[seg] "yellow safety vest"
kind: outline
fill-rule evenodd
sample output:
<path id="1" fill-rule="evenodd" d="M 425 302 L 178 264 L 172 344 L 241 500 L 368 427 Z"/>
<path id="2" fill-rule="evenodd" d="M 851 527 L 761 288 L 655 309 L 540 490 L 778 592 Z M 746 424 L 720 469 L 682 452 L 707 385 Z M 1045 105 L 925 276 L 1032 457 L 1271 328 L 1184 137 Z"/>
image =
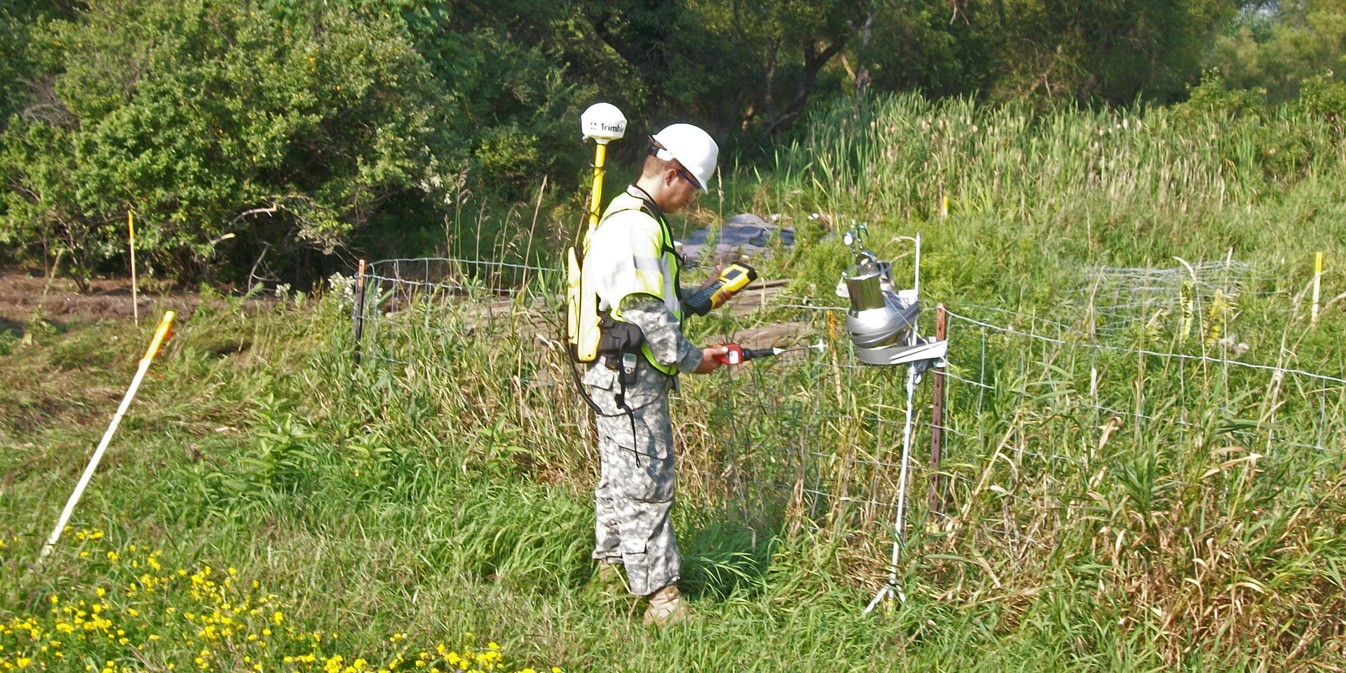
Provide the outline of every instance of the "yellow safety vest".
<path id="1" fill-rule="evenodd" d="M 674 248 L 670 229 L 658 209 L 628 191 L 613 199 L 593 235 L 585 240 L 581 286 L 581 294 L 587 298 L 598 297 L 597 311 L 608 311 L 613 319 L 623 321 L 620 308 L 622 299 L 633 294 L 647 294 L 662 300 L 678 322 L 682 322 L 683 314 L 678 296 L 680 259 Z M 676 365 L 660 365 L 647 344 L 642 344 L 642 352 L 649 363 L 662 372 L 672 375 L 677 373 Z"/>

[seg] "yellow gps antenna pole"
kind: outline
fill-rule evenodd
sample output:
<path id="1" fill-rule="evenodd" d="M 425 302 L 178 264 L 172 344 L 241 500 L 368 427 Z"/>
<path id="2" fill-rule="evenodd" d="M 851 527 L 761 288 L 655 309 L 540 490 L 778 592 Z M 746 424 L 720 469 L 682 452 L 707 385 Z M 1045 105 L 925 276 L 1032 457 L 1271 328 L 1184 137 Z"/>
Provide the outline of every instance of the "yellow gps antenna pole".
<path id="1" fill-rule="evenodd" d="M 596 143 L 593 177 L 587 224 L 575 245 L 568 248 L 566 254 L 567 342 L 575 356 L 582 361 L 592 360 L 599 337 L 599 324 L 596 295 L 583 279 L 583 262 L 591 240 L 598 227 L 602 200 L 602 186 L 605 169 L 607 144 L 624 136 L 627 121 L 621 111 L 610 103 L 597 103 L 587 108 L 581 116 L 582 140 L 594 139 Z"/>
<path id="2" fill-rule="evenodd" d="M 144 357 L 140 360 L 138 370 L 107 430 L 85 469 L 83 474 L 67 502 L 57 523 L 47 541 L 42 547 L 38 561 L 40 562 L 49 554 L 61 535 L 90 480 L 138 389 L 152 361 L 169 335 L 174 315 L 174 311 L 167 311 L 163 318 Z"/>
<path id="3" fill-rule="evenodd" d="M 603 178 L 605 173 L 606 147 L 609 142 L 620 139 L 624 136 L 627 122 L 622 112 L 610 103 L 597 103 L 585 110 L 581 117 L 582 134 L 585 140 L 592 138 L 596 143 L 594 166 L 588 222 L 585 237 L 581 242 L 582 246 L 597 227 L 601 211 Z"/>
<path id="4" fill-rule="evenodd" d="M 127 218 L 129 237 L 130 259 L 131 266 L 133 302 L 133 317 L 136 325 L 138 325 L 138 294 L 136 264 L 135 251 L 135 232 L 132 212 L 128 211 Z"/>
<path id="5" fill-rule="evenodd" d="M 605 167 L 607 140 L 598 139 L 596 142 L 590 206 L 586 236 L 596 230 L 599 219 L 601 207 L 601 200 Z"/>

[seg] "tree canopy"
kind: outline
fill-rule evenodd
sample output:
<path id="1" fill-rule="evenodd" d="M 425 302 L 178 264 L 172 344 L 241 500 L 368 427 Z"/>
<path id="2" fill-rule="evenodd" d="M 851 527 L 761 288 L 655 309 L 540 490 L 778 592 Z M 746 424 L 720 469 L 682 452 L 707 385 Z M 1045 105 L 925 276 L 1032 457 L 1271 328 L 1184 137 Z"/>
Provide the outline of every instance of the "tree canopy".
<path id="1" fill-rule="evenodd" d="M 13 1 L 0 6 L 0 251 L 7 259 L 56 263 L 77 278 L 120 266 L 127 213 L 155 225 L 140 230 L 148 261 L 164 275 L 241 277 L 263 260 L 281 267 L 410 227 L 439 227 L 466 199 L 522 199 L 544 175 L 575 191 L 586 168 L 575 139 L 579 111 L 601 99 L 620 105 L 638 134 L 681 119 L 705 125 L 729 150 L 768 146 L 793 131 L 818 100 L 901 91 L 999 101 L 1028 100 L 1044 106 L 1162 104 L 1183 100 L 1207 68 L 1218 67 L 1223 86 L 1268 92 L 1273 100 L 1329 90 L 1346 50 L 1346 4 L 1339 0 L 1240 5 L 1231 0 L 763 0 L 759 2 L 694 0 L 243 0 Z"/>

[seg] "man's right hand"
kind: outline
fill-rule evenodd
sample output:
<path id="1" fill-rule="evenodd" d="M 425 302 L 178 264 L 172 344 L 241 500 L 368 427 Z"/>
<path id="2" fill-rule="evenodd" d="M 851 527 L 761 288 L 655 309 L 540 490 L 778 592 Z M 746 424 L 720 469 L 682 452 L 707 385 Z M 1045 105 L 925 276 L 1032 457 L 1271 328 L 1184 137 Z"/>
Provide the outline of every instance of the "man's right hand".
<path id="1" fill-rule="evenodd" d="M 722 345 L 705 347 L 701 349 L 702 355 L 702 361 L 694 372 L 698 374 L 708 374 L 723 365 L 717 358 L 717 356 L 725 356 L 728 352 L 728 348 Z"/>

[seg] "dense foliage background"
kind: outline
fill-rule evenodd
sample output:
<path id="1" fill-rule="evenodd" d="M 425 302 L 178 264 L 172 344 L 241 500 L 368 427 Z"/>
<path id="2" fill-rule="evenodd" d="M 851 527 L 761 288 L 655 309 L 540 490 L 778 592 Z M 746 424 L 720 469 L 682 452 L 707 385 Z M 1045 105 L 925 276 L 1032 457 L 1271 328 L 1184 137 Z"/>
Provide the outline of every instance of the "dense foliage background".
<path id="1" fill-rule="evenodd" d="M 126 215 L 138 218 L 141 258 L 159 277 L 240 282 L 310 279 L 343 259 L 333 253 L 429 253 L 482 233 L 484 206 L 527 201 L 544 214 L 542 234 L 554 242 L 567 236 L 588 157 L 575 136 L 578 113 L 594 101 L 610 100 L 627 112 L 633 137 L 680 118 L 702 123 L 724 140 L 726 168 L 767 159 L 820 102 L 901 92 L 1048 108 L 1152 105 L 1183 101 L 1202 77 L 1239 92 L 1237 109 L 1266 111 L 1298 97 L 1305 82 L 1330 85 L 1346 50 L 1346 2 L 1314 0 L 1287 5 L 1229 0 L 908 0 L 846 0 L 728 3 L 699 0 L 503 0 L 487 3 L 453 0 L 254 0 L 246 2 L 143 0 L 11 0 L 0 7 L 0 253 L 6 261 L 40 266 L 79 279 L 126 269 Z M 638 143 L 625 143 L 613 163 L 632 164 Z"/>

